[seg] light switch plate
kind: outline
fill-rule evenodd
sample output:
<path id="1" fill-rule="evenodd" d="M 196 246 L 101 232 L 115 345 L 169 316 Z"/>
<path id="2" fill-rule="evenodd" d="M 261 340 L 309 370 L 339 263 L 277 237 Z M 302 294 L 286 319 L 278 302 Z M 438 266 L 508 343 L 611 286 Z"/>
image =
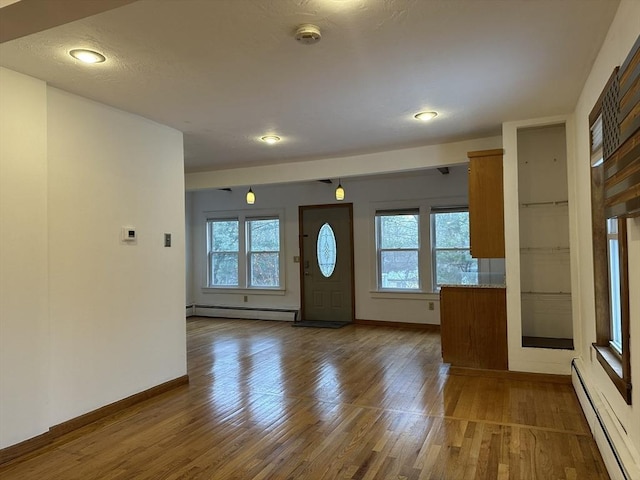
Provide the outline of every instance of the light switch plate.
<path id="1" fill-rule="evenodd" d="M 128 226 L 126 227 L 122 227 L 121 234 L 121 241 L 124 243 L 129 244 L 133 244 L 137 243 L 137 232 L 135 228 L 136 227 L 132 227 Z"/>

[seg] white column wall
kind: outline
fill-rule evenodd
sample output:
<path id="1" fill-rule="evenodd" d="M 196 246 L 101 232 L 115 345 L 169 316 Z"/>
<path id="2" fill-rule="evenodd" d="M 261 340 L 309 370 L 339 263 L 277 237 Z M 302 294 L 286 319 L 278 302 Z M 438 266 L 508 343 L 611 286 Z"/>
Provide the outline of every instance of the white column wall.
<path id="1" fill-rule="evenodd" d="M 43 82 L 0 67 L 0 327 L 0 448 L 7 447 L 46 432 L 50 427 L 182 375 L 186 374 L 185 301 L 185 260 L 183 152 L 182 133 L 136 116 L 49 87 Z M 136 245 L 120 244 L 121 226 L 136 226 L 139 237 Z M 167 249 L 163 246 L 164 232 L 173 234 L 173 246 Z"/>
<path id="2" fill-rule="evenodd" d="M 51 343 L 51 389 L 52 423 L 56 424 L 185 374 L 186 370 L 184 308 L 184 284 L 185 254 L 182 133 L 147 120 L 53 88 L 48 88 L 49 228 Z M 121 243 L 121 229 L 125 226 L 136 227 L 138 239 L 134 244 Z M 164 248 L 164 233 L 172 233 L 172 247 Z"/>
<path id="3" fill-rule="evenodd" d="M 48 428 L 48 362 L 49 358 L 47 208 L 47 140 L 46 83 L 0 67 L 0 355 L 0 448 L 16 443 L 45 432 Z"/>

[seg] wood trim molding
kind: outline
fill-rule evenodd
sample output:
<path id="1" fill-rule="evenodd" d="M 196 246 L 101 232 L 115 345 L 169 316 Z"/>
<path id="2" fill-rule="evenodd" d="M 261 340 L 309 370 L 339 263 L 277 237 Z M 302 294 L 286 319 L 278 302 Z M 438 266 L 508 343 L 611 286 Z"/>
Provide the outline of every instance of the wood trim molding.
<path id="1" fill-rule="evenodd" d="M 491 156 L 503 156 L 504 154 L 504 149 L 491 149 L 493 150 L 471 151 L 466 154 L 468 158 L 482 157 Z"/>
<path id="2" fill-rule="evenodd" d="M 6 448 L 0 449 L 0 465 L 4 464 L 48 445 L 61 436 L 72 431 L 87 425 L 108 416 L 119 412 L 129 407 L 189 383 L 189 379 L 188 375 L 183 375 L 115 402 L 64 422 L 60 424 L 50 427 L 49 431 L 42 434 Z"/>
<path id="3" fill-rule="evenodd" d="M 622 344 L 623 354 L 621 358 L 623 378 L 625 381 L 627 392 L 622 395 L 626 397 L 628 405 L 631 401 L 631 396 L 630 392 L 631 388 L 630 339 L 630 294 L 629 285 L 628 238 L 627 219 L 619 219 L 618 223 L 619 233 L 619 254 L 622 261 L 620 267 L 620 283 L 621 295 L 620 293 Z"/>
<path id="4" fill-rule="evenodd" d="M 386 327 L 396 328 L 401 329 L 410 329 L 428 331 L 436 332 L 440 332 L 440 325 L 434 324 L 425 324 L 419 323 L 401 322 L 383 321 L 373 320 L 359 319 L 355 319 L 353 323 L 357 325 L 377 326 Z"/>
<path id="5" fill-rule="evenodd" d="M 568 384 L 572 383 L 570 375 L 547 374 L 526 372 L 499 370 L 479 369 L 464 367 L 451 366 L 449 369 L 449 375 L 498 378 L 520 381 L 543 382 L 549 383 Z"/>
<path id="6" fill-rule="evenodd" d="M 624 367 L 622 362 L 618 355 L 612 351 L 610 347 L 606 346 L 601 346 L 594 343 L 593 346 L 595 350 L 598 361 L 624 399 L 627 404 L 631 405 L 631 391 L 632 385 L 626 382 L 623 376 L 623 371 Z"/>
<path id="7" fill-rule="evenodd" d="M 0 449 L 0 466 L 10 461 L 28 454 L 50 444 L 54 439 L 50 431 L 44 433 L 3 449 Z"/>
<path id="8" fill-rule="evenodd" d="M 594 278 L 594 291 L 596 322 L 596 345 L 607 345 L 610 337 L 609 291 L 607 241 L 606 220 L 604 212 L 604 167 L 601 165 L 596 167 L 591 167 L 591 192 L 592 232 L 592 247 Z"/>

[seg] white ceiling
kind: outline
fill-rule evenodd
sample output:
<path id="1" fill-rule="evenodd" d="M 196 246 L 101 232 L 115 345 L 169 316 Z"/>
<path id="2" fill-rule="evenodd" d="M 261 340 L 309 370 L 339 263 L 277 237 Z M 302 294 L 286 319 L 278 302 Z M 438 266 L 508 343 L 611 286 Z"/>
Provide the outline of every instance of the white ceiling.
<path id="1" fill-rule="evenodd" d="M 618 0 L 140 0 L 125 6 L 1 44 L 0 65 L 40 78 L 54 86 L 151 119 L 185 132 L 185 161 L 187 172 L 338 156 L 439 143 L 499 134 L 502 122 L 571 112 L 618 5 Z M 105 64 L 86 66 L 68 57 L 68 50 L 80 47 L 97 49 L 109 58 Z M 312 22 L 320 27 L 323 39 L 316 45 L 302 45 L 293 38 L 297 25 Z M 413 114 L 421 110 L 437 110 L 440 116 L 427 124 L 413 120 Z M 270 147 L 256 139 L 271 132 L 282 137 L 281 143 Z"/>

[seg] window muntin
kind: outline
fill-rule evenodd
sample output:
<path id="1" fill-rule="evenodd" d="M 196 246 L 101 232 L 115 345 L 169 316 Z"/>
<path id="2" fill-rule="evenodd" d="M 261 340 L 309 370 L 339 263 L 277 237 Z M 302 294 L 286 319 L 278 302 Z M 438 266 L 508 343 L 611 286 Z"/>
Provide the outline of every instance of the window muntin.
<path id="1" fill-rule="evenodd" d="M 241 214 L 233 218 L 219 218 L 207 219 L 207 253 L 208 257 L 207 276 L 207 288 L 265 288 L 269 289 L 281 287 L 281 241 L 280 220 L 278 216 L 246 218 Z"/>
<path id="2" fill-rule="evenodd" d="M 249 287 L 279 287 L 280 242 L 279 223 L 279 218 L 262 218 L 260 219 L 249 219 L 246 221 L 247 231 L 247 254 L 249 269 Z"/>
<path id="3" fill-rule="evenodd" d="M 209 262 L 209 286 L 238 286 L 239 244 L 239 223 L 238 219 L 208 220 L 208 236 L 209 250 L 208 254 Z"/>
<path id="4" fill-rule="evenodd" d="M 469 229 L 469 219 L 468 208 L 440 208 L 432 210 L 431 219 L 432 243 L 432 260 L 434 284 L 437 288 L 446 284 L 478 284 L 478 261 L 471 256 L 470 252 Z"/>
<path id="5" fill-rule="evenodd" d="M 419 262 L 420 242 L 420 215 L 417 209 L 410 210 L 384 211 L 376 212 L 376 234 L 378 277 L 378 288 L 383 289 L 406 290 L 420 290 Z"/>

